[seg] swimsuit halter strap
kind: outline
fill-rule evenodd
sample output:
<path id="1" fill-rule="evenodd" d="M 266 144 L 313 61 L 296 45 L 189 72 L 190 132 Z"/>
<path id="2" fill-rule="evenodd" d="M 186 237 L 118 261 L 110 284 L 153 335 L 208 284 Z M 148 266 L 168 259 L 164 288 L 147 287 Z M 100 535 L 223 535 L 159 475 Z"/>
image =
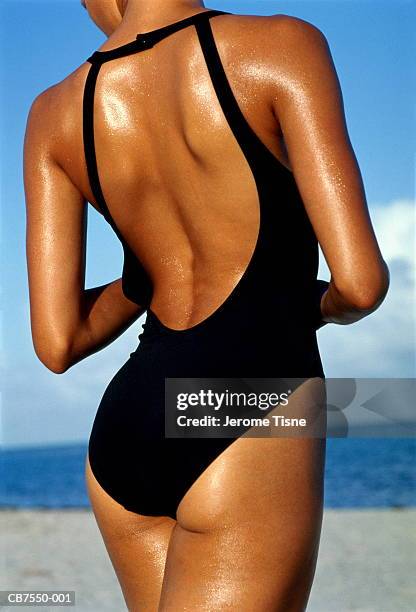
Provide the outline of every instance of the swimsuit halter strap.
<path id="1" fill-rule="evenodd" d="M 152 47 L 157 43 L 173 33 L 191 25 L 195 25 L 216 15 L 225 14 L 230 14 L 229 12 L 212 9 L 200 12 L 162 27 L 146 32 L 137 34 L 136 39 L 130 42 L 110 50 L 96 51 L 85 61 L 101 64 L 107 61 L 118 58 L 141 51 L 147 50 Z"/>

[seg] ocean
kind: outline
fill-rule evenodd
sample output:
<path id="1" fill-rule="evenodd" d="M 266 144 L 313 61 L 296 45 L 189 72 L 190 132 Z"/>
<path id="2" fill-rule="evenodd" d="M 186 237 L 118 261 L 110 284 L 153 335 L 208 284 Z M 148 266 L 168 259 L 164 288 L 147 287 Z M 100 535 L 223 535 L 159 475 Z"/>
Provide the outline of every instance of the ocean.
<path id="1" fill-rule="evenodd" d="M 403 508 L 416 506 L 416 438 L 328 438 L 325 479 L 325 493 L 324 502 L 326 508 Z M 89 508 L 84 478 L 84 465 L 87 448 L 86 444 L 11 449 L 0 451 L 0 508 Z"/>

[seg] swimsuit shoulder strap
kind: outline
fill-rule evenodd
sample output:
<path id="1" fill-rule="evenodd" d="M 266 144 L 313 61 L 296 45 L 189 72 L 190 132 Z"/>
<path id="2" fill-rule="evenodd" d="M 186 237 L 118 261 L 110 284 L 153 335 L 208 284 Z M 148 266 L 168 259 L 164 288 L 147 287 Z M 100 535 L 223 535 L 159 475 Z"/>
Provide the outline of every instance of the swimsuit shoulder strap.
<path id="1" fill-rule="evenodd" d="M 257 135 L 248 122 L 239 105 L 234 94 L 226 74 L 215 40 L 209 20 L 204 20 L 195 24 L 203 54 L 216 95 L 229 125 L 249 162 L 257 166 L 261 163 L 267 165 L 271 163 L 279 169 L 283 168 L 277 159 Z"/>

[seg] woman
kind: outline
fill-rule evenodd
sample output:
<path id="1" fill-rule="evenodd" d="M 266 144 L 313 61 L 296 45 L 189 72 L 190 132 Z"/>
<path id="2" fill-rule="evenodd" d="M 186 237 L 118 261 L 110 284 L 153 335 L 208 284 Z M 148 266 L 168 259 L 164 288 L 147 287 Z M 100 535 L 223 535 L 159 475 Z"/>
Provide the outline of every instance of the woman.
<path id="1" fill-rule="evenodd" d="M 33 342 L 38 357 L 52 372 L 61 373 L 113 341 L 146 311 L 147 317 L 139 345 L 109 383 L 94 419 L 86 462 L 87 485 L 92 507 L 129 610 L 177 610 L 304 611 L 315 571 L 321 526 L 325 440 L 319 437 L 175 439 L 164 436 L 164 383 L 166 378 L 210 377 L 301 378 L 325 380 L 316 340 L 316 329 L 327 323 L 350 324 L 373 312 L 385 298 L 390 276 L 378 246 L 369 217 L 360 173 L 347 133 L 339 84 L 325 37 L 315 26 L 296 17 L 239 15 L 208 9 L 198 0 L 85 0 L 84 8 L 109 39 L 69 76 L 37 96 L 30 110 L 25 141 L 25 186 L 27 202 L 27 248 Z M 103 286 L 84 289 L 86 202 L 103 214 L 124 246 L 123 276 Z M 331 272 L 331 282 L 316 281 L 319 241 Z"/>

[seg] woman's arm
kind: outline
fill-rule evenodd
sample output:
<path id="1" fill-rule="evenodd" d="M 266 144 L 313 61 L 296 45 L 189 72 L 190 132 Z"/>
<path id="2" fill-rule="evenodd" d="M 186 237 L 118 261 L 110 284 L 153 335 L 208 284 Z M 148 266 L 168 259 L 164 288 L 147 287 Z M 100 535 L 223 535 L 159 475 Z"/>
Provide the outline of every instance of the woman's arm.
<path id="1" fill-rule="evenodd" d="M 307 212 L 331 272 L 329 287 L 323 294 L 321 305 L 323 319 L 319 327 L 328 322 L 343 324 L 353 323 L 374 311 L 383 301 L 389 286 L 389 271 L 380 251 L 368 211 L 363 182 L 347 130 L 341 89 L 328 44 L 322 32 L 310 23 L 297 18 L 276 16 L 276 53 L 280 53 L 279 72 L 274 77 L 273 110 L 283 136 L 294 175 Z"/>
<path id="2" fill-rule="evenodd" d="M 26 201 L 26 243 L 32 336 L 35 352 L 44 365 L 54 372 L 61 373 L 82 359 L 105 347 L 119 336 L 144 310 L 126 298 L 123 293 L 120 279 L 99 287 L 85 290 L 85 273 L 87 206 L 85 199 L 56 161 L 55 153 L 57 128 L 53 119 L 54 99 L 53 91 L 47 90 L 36 98 L 31 107 L 27 122 L 24 147 L 24 181 Z"/>

